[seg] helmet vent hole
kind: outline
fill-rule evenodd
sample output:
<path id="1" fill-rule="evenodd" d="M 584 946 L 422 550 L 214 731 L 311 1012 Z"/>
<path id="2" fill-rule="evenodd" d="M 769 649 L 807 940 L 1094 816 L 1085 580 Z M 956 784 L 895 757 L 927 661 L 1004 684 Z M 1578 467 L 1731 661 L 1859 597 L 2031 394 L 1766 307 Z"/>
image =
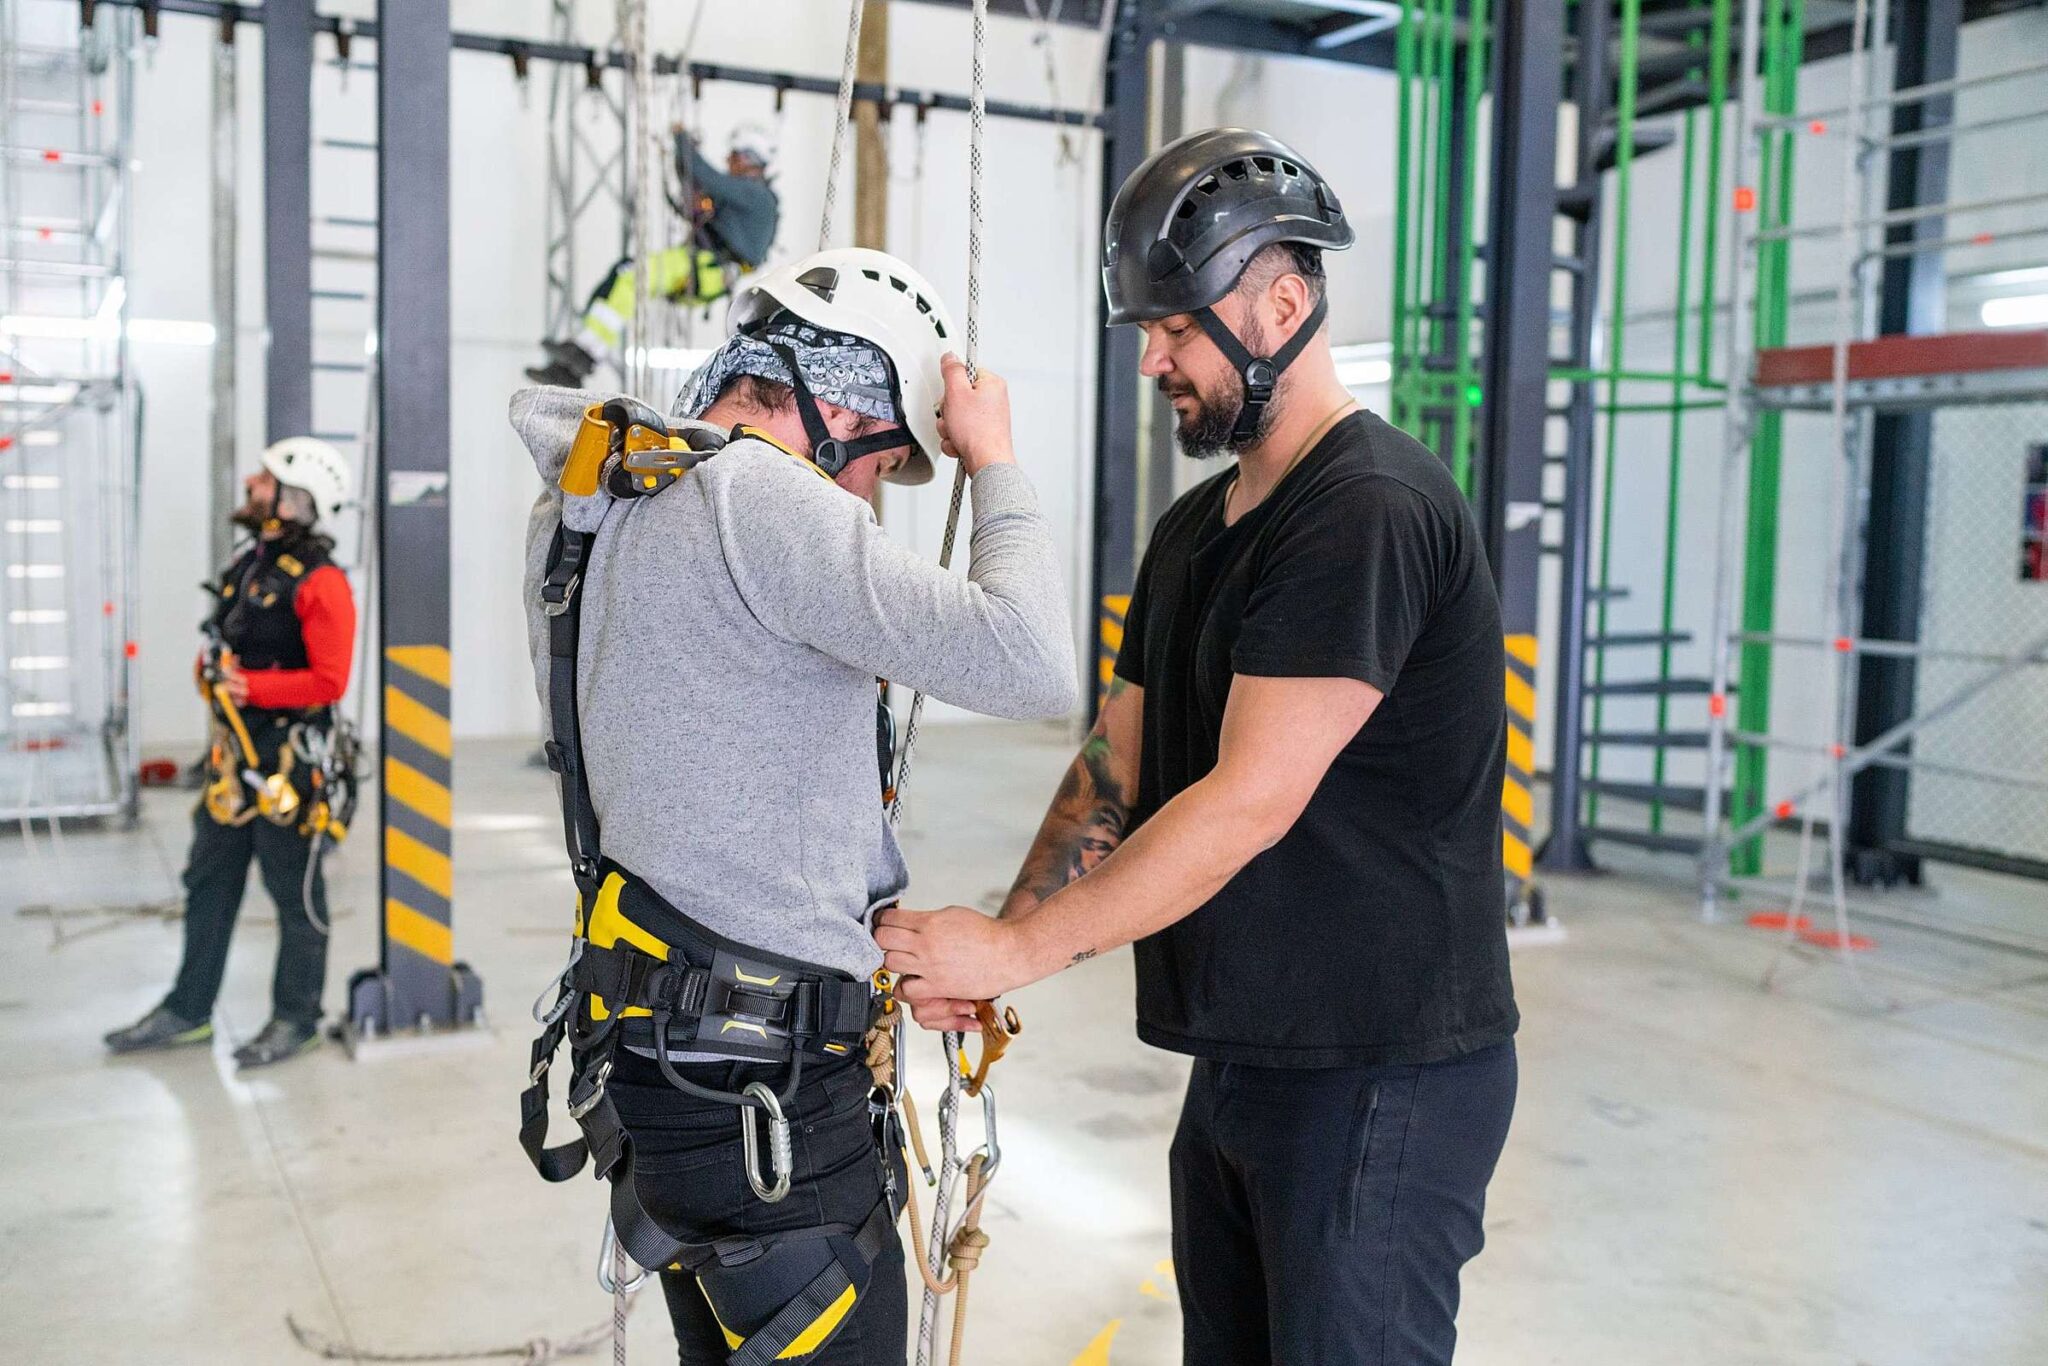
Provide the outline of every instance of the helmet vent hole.
<path id="1" fill-rule="evenodd" d="M 1220 183 L 1213 174 L 1198 182 L 1195 187 L 1197 191 L 1203 194 L 1214 196 L 1220 188 Z"/>
<path id="2" fill-rule="evenodd" d="M 1292 163 L 1284 161 L 1279 163 L 1281 169 L 1287 176 L 1299 176 L 1301 173 L 1298 167 Z"/>
<path id="3" fill-rule="evenodd" d="M 1192 200 L 1184 200 L 1175 213 L 1179 219 L 1185 219 L 1193 217 L 1196 212 L 1196 206 Z"/>
<path id="4" fill-rule="evenodd" d="M 1271 175 L 1276 169 L 1276 163 L 1273 157 L 1253 157 L 1253 163 L 1259 171 Z"/>
<path id="5" fill-rule="evenodd" d="M 863 269 L 861 273 L 866 278 L 870 280 L 879 282 L 882 278 L 879 272 L 871 269 Z"/>
<path id="6" fill-rule="evenodd" d="M 1244 160 L 1237 160 L 1226 165 L 1222 172 L 1233 180 L 1242 181 L 1248 180 L 1250 173 L 1250 169 Z"/>

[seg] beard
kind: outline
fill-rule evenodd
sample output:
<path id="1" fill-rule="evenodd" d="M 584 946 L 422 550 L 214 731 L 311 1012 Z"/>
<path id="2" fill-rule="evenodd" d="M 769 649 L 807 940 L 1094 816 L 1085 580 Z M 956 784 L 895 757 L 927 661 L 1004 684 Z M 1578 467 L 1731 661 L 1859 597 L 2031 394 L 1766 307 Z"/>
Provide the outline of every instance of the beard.
<path id="1" fill-rule="evenodd" d="M 1234 432 L 1245 403 L 1245 386 L 1241 375 L 1230 374 L 1225 392 L 1207 396 L 1190 384 L 1170 384 L 1164 374 L 1156 381 L 1159 392 L 1168 398 L 1191 398 L 1196 403 L 1194 410 L 1179 417 L 1175 436 L 1184 455 L 1199 460 L 1238 454 L 1262 442 L 1270 428 L 1276 411 L 1269 402 L 1252 432 L 1240 438 Z M 1264 331 L 1253 323 L 1240 339 L 1254 356 L 1266 354 Z"/>
<path id="2" fill-rule="evenodd" d="M 243 505 L 230 515 L 231 524 L 253 532 L 261 532 L 271 517 L 271 513 L 268 509 L 258 508 L 252 501 Z"/>

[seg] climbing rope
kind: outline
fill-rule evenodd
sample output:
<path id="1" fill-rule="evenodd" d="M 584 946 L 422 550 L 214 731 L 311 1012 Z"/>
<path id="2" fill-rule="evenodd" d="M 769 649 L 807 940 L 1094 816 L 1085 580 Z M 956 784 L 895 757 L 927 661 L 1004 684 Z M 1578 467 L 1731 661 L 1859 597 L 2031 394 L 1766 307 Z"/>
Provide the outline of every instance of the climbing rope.
<path id="1" fill-rule="evenodd" d="M 848 29 L 836 105 L 835 123 L 822 211 L 818 247 L 822 251 L 830 246 L 845 142 L 851 115 L 865 0 L 849 0 Z"/>
<path id="2" fill-rule="evenodd" d="M 546 1366 L 566 1358 L 592 1355 L 614 1337 L 615 1323 L 611 1318 L 560 1340 L 539 1336 L 501 1347 L 441 1352 L 384 1352 L 361 1350 L 304 1326 L 287 1313 L 286 1324 L 300 1347 L 322 1359 L 394 1366 L 421 1363 L 509 1360 L 520 1366 Z"/>
<path id="3" fill-rule="evenodd" d="M 955 1031 L 942 1034 L 948 1077 L 938 1107 L 941 1160 L 935 1183 L 929 1240 L 922 1238 L 914 1192 L 910 1197 L 913 1248 L 924 1284 L 916 1356 L 917 1366 L 932 1366 L 942 1300 L 948 1292 L 958 1294 L 949 1359 L 957 1366 L 965 1337 L 965 1279 L 988 1242 L 977 1225 L 991 1163 L 979 1152 L 963 1165 L 958 1151 L 957 1120 L 964 1079 L 961 1063 L 963 1036 Z M 968 285 L 963 357 L 970 381 L 978 380 L 984 214 L 983 193 L 985 122 L 987 0 L 973 0 L 970 115 Z M 896 771 L 889 815 L 893 826 L 900 822 L 926 695 L 921 690 L 913 694 Z M 965 464 L 956 465 L 938 564 L 950 569 L 967 483 Z M 906 1126 L 929 1180 L 931 1175 L 908 1090 L 899 1090 Z M 964 1170 L 969 1175 L 966 1205 L 957 1228 L 949 1223 L 954 1188 Z M 993 1129 L 993 1093 L 983 1091 L 984 1114 Z M 955 1273 L 950 1279 L 940 1277 L 950 1257 Z M 850 84 L 842 83 L 842 94 L 850 99 Z"/>

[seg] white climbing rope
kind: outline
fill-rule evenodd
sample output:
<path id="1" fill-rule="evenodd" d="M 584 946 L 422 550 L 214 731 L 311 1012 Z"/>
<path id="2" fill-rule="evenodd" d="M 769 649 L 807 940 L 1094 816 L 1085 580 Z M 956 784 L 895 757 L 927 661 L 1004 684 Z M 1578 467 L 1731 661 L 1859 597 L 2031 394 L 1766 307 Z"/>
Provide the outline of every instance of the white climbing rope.
<path id="1" fill-rule="evenodd" d="M 844 146 L 851 115 L 865 0 L 849 0 L 848 29 L 836 105 L 835 122 L 822 210 L 818 249 L 822 251 L 831 245 Z"/>

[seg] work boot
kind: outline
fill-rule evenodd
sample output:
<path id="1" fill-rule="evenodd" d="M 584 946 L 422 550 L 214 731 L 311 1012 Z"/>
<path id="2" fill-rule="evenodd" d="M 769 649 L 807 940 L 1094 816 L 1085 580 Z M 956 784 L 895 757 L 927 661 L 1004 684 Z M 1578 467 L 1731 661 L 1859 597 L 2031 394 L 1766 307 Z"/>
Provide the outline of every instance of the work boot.
<path id="1" fill-rule="evenodd" d="M 285 1061 L 318 1046 L 319 1038 L 317 1029 L 310 1025 L 299 1024 L 273 1018 L 263 1028 L 256 1037 L 235 1051 L 234 1058 L 240 1069 L 252 1069 Z"/>
<path id="2" fill-rule="evenodd" d="M 580 388 L 596 367 L 596 360 L 580 345 L 572 341 L 543 341 L 543 348 L 549 358 L 543 365 L 526 368 L 524 374 L 536 383 L 561 387 Z"/>
<path id="3" fill-rule="evenodd" d="M 213 1037 L 211 1021 L 195 1023 L 182 1019 L 163 1006 L 158 1006 L 136 1023 L 106 1034 L 103 1040 L 107 1048 L 116 1055 L 209 1043 Z"/>

